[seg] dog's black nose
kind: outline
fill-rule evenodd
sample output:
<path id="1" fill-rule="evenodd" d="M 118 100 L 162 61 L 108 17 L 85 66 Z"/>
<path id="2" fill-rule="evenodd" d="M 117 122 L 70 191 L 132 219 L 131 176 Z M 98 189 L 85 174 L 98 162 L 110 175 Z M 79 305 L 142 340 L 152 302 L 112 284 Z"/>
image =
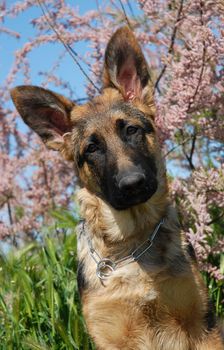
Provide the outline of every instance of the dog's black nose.
<path id="1" fill-rule="evenodd" d="M 130 191 L 136 190 L 139 188 L 143 187 L 144 184 L 146 179 L 144 174 L 140 173 L 133 173 L 122 177 L 120 181 L 119 182 L 118 186 L 120 190 L 125 192 Z"/>

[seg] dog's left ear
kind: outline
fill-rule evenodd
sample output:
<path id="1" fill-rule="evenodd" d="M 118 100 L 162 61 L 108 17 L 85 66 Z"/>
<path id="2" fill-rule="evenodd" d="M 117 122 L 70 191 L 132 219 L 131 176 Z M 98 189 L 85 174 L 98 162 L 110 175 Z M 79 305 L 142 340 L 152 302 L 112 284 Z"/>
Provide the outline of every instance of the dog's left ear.
<path id="1" fill-rule="evenodd" d="M 61 152 L 65 159 L 72 160 L 73 156 L 71 145 L 71 135 L 72 129 L 71 112 L 75 106 L 74 103 L 63 96 L 40 87 L 34 86 L 18 86 L 10 91 L 12 99 L 19 113 L 26 124 L 38 134 L 47 147 L 47 148 Z"/>
<path id="2" fill-rule="evenodd" d="M 103 75 L 103 83 L 104 87 L 115 87 L 120 91 L 126 101 L 131 101 L 137 98 L 144 103 L 150 105 L 153 103 L 152 92 L 152 87 L 150 81 L 150 77 L 147 63 L 140 47 L 132 31 L 127 27 L 122 27 L 116 31 L 108 43 L 105 54 L 105 61 Z"/>

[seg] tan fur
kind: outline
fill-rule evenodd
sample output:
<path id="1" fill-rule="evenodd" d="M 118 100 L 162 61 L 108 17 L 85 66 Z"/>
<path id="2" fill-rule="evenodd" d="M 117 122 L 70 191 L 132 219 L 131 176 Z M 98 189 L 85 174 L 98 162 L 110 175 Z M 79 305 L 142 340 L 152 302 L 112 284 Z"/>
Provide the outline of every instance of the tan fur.
<path id="1" fill-rule="evenodd" d="M 83 312 L 91 335 L 100 349 L 156 349 L 177 350 L 204 349 L 224 349 L 216 329 L 207 336 L 203 319 L 207 308 L 207 295 L 198 270 L 186 254 L 184 240 L 179 237 L 179 230 L 175 224 L 175 214 L 171 208 L 165 227 L 174 230 L 172 239 L 168 244 L 166 255 L 163 259 L 169 259 L 172 255 L 180 253 L 184 254 L 188 262 L 181 272 L 175 271 L 170 271 L 169 263 L 161 270 L 152 266 L 150 271 L 142 271 L 137 262 L 119 269 L 102 285 L 96 275 L 95 265 L 89 255 L 86 243 L 80 243 L 79 250 L 79 260 L 85 260 L 85 273 L 88 277 L 89 283 L 89 291 L 83 294 Z M 142 206 L 141 216 L 139 208 L 134 208 L 121 213 L 115 211 L 98 198 L 92 195 L 85 190 L 81 190 L 78 195 L 81 203 L 81 213 L 86 219 L 93 234 L 91 238 L 97 251 L 103 256 L 113 257 L 113 254 L 125 256 L 133 244 L 139 242 L 138 236 L 144 226 L 153 227 L 149 224 L 156 222 L 157 218 L 146 214 L 148 203 Z M 154 251 L 159 250 L 161 241 L 153 247 Z"/>

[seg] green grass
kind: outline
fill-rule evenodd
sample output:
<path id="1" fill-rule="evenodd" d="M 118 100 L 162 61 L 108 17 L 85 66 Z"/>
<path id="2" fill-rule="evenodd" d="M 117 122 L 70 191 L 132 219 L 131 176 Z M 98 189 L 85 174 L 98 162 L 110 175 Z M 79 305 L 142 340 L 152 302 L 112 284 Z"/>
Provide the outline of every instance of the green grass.
<path id="1" fill-rule="evenodd" d="M 77 288 L 76 275 L 77 262 L 75 253 L 76 249 L 76 240 L 75 233 L 61 237 L 45 238 L 43 244 L 37 243 L 30 244 L 21 250 L 11 252 L 6 255 L 1 253 L 0 258 L 0 349 L 8 350 L 39 349 L 43 350 L 48 349 L 83 349 L 94 349 L 87 335 L 82 316 L 81 311 Z"/>

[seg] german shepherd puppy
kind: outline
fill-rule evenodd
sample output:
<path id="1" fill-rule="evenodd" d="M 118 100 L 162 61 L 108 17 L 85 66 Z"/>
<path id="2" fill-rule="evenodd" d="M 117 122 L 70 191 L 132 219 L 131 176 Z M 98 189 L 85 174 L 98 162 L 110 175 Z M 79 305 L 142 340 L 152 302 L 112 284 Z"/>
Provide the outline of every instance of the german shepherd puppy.
<path id="1" fill-rule="evenodd" d="M 73 162 L 81 188 L 78 196 L 83 219 L 78 240 L 78 254 L 79 262 L 78 277 L 84 315 L 89 332 L 98 349 L 107 350 L 215 350 L 223 349 L 222 341 L 210 309 L 206 290 L 197 267 L 196 262 L 181 233 L 176 213 L 170 202 L 165 168 L 158 141 L 154 119 L 155 111 L 148 67 L 140 47 L 132 32 L 126 27 L 121 27 L 111 38 L 106 49 L 102 93 L 86 104 L 79 106 L 60 95 L 45 89 L 33 86 L 19 86 L 11 91 L 12 98 L 23 119 L 42 139 L 48 148 L 60 151 L 65 158 Z"/>

